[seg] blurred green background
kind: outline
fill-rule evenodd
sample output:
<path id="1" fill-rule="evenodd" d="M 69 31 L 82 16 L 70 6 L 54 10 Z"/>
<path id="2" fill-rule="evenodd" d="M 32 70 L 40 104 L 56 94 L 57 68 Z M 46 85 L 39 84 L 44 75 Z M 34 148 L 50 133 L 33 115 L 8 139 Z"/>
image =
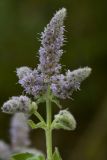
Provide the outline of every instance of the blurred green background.
<path id="1" fill-rule="evenodd" d="M 62 130 L 58 131 L 54 131 L 53 137 L 54 145 L 59 147 L 63 159 L 70 160 L 107 160 L 107 84 L 106 86 L 107 80 L 107 1 L 105 0 L 43 0 L 0 0 L 0 106 L 10 97 L 14 95 L 19 95 L 22 93 L 22 89 L 17 83 L 18 80 L 16 76 L 15 71 L 17 67 L 24 66 L 34 67 L 38 64 L 38 59 L 37 54 L 40 44 L 38 40 L 40 36 L 38 33 L 40 33 L 49 21 L 55 11 L 63 7 L 67 7 L 68 13 L 65 23 L 67 32 L 65 33 L 67 38 L 68 43 L 64 47 L 65 52 L 62 57 L 61 61 L 67 68 L 71 69 L 75 69 L 79 67 L 88 66 L 92 67 L 93 70 L 91 76 L 82 84 L 81 88 L 81 92 L 73 93 L 73 100 L 62 101 L 61 104 L 65 107 L 69 107 L 71 112 L 73 113 L 77 121 L 77 129 L 73 132 L 64 131 Z M 0 112 L 0 139 L 4 139 L 5 141 L 9 142 L 9 121 L 11 116 Z M 43 151 L 45 151 L 45 145 L 44 134 L 41 130 L 31 131 L 32 144 Z M 45 117 L 45 109 L 41 106 L 41 111 Z M 54 110 L 55 114 L 57 110 L 55 106 Z"/>

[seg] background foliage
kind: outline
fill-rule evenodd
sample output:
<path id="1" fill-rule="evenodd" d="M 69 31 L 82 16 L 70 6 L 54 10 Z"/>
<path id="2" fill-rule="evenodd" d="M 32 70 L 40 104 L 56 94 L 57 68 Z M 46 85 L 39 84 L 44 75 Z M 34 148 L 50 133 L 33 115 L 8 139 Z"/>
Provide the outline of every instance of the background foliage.
<path id="1" fill-rule="evenodd" d="M 107 78 L 107 23 L 106 19 L 107 15 L 107 1 L 105 0 L 99 1 L 101 0 L 80 0 L 32 0 L 0 0 L 0 107 L 3 103 L 3 102 L 13 95 L 18 95 L 22 93 L 22 89 L 17 83 L 17 78 L 15 74 L 15 68 L 25 65 L 32 67 L 35 67 L 38 61 L 37 53 L 39 48 L 40 44 L 38 40 L 40 36 L 38 33 L 42 32 L 44 26 L 48 23 L 54 12 L 60 8 L 65 7 L 67 8 L 68 12 L 67 18 L 65 22 L 67 32 L 66 33 L 67 41 L 68 41 L 66 46 L 64 46 L 65 53 L 62 58 L 62 62 L 67 68 L 74 69 L 80 67 L 87 66 L 87 65 L 93 68 L 93 71 L 90 77 L 85 81 L 81 87 L 81 92 L 73 94 L 73 101 L 69 100 L 61 102 L 64 107 L 69 107 L 72 113 L 74 114 L 78 124 L 77 126 L 77 130 L 73 132 L 69 132 L 61 130 L 59 131 L 54 131 L 54 135 L 53 138 L 55 146 L 59 146 L 59 149 L 62 155 L 63 159 L 72 160 L 107 160 L 107 151 L 106 153 L 107 144 L 107 84 L 106 86 Z M 10 116 L 0 113 L 0 138 L 9 141 L 9 137 L 8 133 Z M 31 137 L 34 145 L 39 149 L 45 151 L 45 147 L 44 134 L 41 130 L 36 130 L 31 133 Z M 45 117 L 45 111 L 42 105 L 40 109 Z M 57 111 L 56 107 L 53 108 L 54 112 Z"/>

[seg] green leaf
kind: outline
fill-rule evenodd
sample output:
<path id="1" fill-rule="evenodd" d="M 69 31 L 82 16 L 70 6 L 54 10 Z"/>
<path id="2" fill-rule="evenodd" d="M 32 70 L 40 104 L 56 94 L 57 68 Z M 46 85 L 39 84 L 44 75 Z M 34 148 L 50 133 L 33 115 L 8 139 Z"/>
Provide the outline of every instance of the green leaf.
<path id="1" fill-rule="evenodd" d="M 61 110 L 62 107 L 59 100 L 55 97 L 53 95 L 51 96 L 50 97 L 51 102 L 55 103 Z"/>
<path id="2" fill-rule="evenodd" d="M 18 153 L 20 154 L 16 154 L 12 156 L 11 160 L 27 160 L 29 158 L 35 156 L 33 154 L 29 153 Z"/>
<path id="3" fill-rule="evenodd" d="M 36 127 L 36 124 L 33 122 L 35 121 L 29 120 L 27 122 L 29 126 L 33 129 L 37 128 Z"/>
<path id="4" fill-rule="evenodd" d="M 55 151 L 53 155 L 52 160 L 62 160 L 62 159 L 59 152 L 57 148 L 55 148 Z"/>
<path id="5" fill-rule="evenodd" d="M 45 157 L 41 155 L 39 156 L 34 156 L 30 158 L 26 159 L 29 160 L 45 160 Z"/>
<path id="6" fill-rule="evenodd" d="M 61 110 L 62 107 L 59 101 L 56 99 L 54 100 L 53 98 L 52 102 L 55 103 Z"/>
<path id="7" fill-rule="evenodd" d="M 36 101 L 37 104 L 42 103 L 46 102 L 45 101 L 45 97 L 44 96 L 40 96 L 42 97 L 39 97 Z"/>
<path id="8" fill-rule="evenodd" d="M 44 123 L 45 122 L 40 122 L 36 124 L 33 122 L 35 121 L 29 120 L 27 122 L 29 126 L 33 129 L 42 128 L 44 129 L 45 128 Z"/>

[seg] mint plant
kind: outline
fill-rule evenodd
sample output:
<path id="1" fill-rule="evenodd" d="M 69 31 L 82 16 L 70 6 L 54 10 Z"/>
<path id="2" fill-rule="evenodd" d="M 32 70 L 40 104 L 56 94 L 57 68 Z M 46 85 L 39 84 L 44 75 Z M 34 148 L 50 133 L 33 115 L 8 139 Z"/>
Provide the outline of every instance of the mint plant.
<path id="1" fill-rule="evenodd" d="M 62 110 L 60 104 L 59 99 L 64 99 L 71 98 L 73 92 L 79 90 L 81 82 L 89 76 L 91 72 L 91 68 L 87 67 L 77 69 L 73 71 L 67 70 L 64 75 L 61 72 L 62 66 L 60 63 L 60 59 L 63 53 L 62 47 L 65 41 L 64 33 L 65 29 L 64 24 L 64 20 L 66 16 L 66 10 L 67 9 L 63 8 L 56 13 L 51 20 L 49 24 L 45 27 L 44 32 L 41 33 L 41 39 L 40 37 L 41 46 L 39 50 L 39 63 L 36 68 L 32 69 L 25 66 L 17 69 L 16 72 L 19 79 L 19 83 L 24 89 L 25 94 L 18 97 L 13 97 L 8 101 L 4 103 L 2 108 L 3 112 L 10 113 L 21 112 L 25 113 L 29 117 L 33 114 L 37 117 L 39 121 L 37 124 L 29 118 L 28 122 L 32 129 L 41 128 L 45 131 L 46 141 L 46 147 L 47 153 L 46 158 L 42 156 L 42 157 L 38 156 L 30 155 L 30 158 L 28 153 L 24 153 L 20 155 L 13 156 L 13 159 L 40 160 L 62 160 L 57 148 L 56 148 L 54 153 L 52 147 L 52 133 L 53 129 L 59 129 L 74 130 L 76 127 L 76 123 L 75 119 L 71 113 L 66 109 Z M 41 102 L 46 104 L 46 121 L 38 111 L 38 106 L 39 108 Z M 52 104 L 55 103 L 60 109 L 59 113 L 54 116 L 54 119 L 52 119 Z M 32 97 L 31 99 L 26 95 L 31 95 Z"/>

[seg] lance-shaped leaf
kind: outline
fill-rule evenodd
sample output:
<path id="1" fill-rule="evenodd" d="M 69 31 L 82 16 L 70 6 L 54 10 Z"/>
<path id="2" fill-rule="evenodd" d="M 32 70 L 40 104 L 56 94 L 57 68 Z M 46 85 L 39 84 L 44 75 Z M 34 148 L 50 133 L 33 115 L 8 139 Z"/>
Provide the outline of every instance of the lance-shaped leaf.
<path id="1" fill-rule="evenodd" d="M 39 156 L 34 156 L 27 159 L 28 160 L 45 160 L 45 157 L 41 155 Z"/>
<path id="2" fill-rule="evenodd" d="M 55 151 L 53 155 L 52 160 L 62 160 L 62 159 L 59 152 L 57 148 L 55 148 Z"/>
<path id="3" fill-rule="evenodd" d="M 49 97 L 52 103 L 53 101 L 54 105 L 55 103 L 57 107 L 58 106 L 61 110 L 62 107 L 59 100 L 54 96 L 53 95 Z"/>
<path id="4" fill-rule="evenodd" d="M 18 153 L 20 154 L 16 154 L 12 156 L 11 160 L 27 160 L 29 158 L 35 156 L 33 154 L 29 153 Z"/>
<path id="5" fill-rule="evenodd" d="M 28 120 L 28 124 L 32 129 L 43 128 L 44 129 L 45 125 L 44 127 L 44 122 L 40 122 L 36 124 L 35 123 L 34 121 L 30 120 Z"/>

